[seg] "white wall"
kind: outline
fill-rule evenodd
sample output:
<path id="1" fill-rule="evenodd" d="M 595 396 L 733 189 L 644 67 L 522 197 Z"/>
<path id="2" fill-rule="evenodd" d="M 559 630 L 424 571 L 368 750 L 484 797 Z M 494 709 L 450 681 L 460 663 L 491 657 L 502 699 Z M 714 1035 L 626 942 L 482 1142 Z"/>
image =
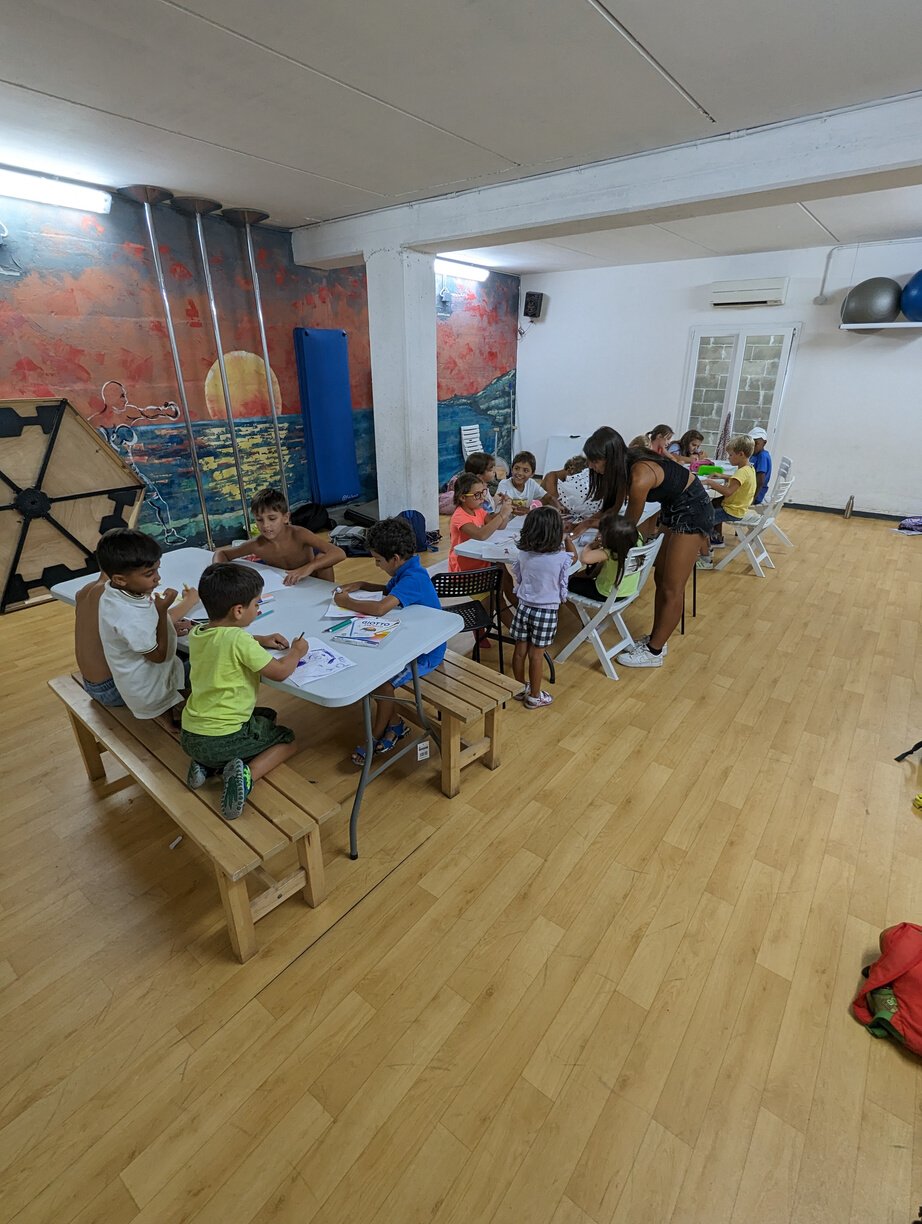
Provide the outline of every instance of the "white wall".
<path id="1" fill-rule="evenodd" d="M 689 406 L 682 401 L 691 327 L 743 324 L 765 330 L 796 322 L 802 325 L 772 450 L 792 456 L 796 475 L 795 502 L 842 508 L 853 493 L 857 510 L 901 515 L 922 514 L 922 330 L 860 333 L 838 331 L 840 302 L 849 287 L 873 275 L 891 276 L 903 283 L 922 266 L 922 240 L 838 251 L 833 256 L 825 306 L 815 306 L 828 248 L 823 248 L 525 276 L 520 289 L 546 292 L 545 317 L 528 330 L 519 347 L 517 373 L 518 443 L 536 452 L 541 463 L 548 434 L 588 433 L 601 424 L 613 425 L 628 439 L 662 420 L 684 430 Z M 774 308 L 714 309 L 708 305 L 708 286 L 715 280 L 743 279 L 763 275 L 791 277 L 786 306 Z"/>

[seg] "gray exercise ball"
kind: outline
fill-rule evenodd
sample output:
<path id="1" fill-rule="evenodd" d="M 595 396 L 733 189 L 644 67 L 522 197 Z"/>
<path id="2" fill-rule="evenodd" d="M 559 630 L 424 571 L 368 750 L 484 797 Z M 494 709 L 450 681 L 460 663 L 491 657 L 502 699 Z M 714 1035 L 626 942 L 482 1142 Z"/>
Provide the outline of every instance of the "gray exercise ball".
<path id="1" fill-rule="evenodd" d="M 897 281 L 885 277 L 875 277 L 864 281 L 853 287 L 847 295 L 842 306 L 841 317 L 842 323 L 885 323 L 895 321 L 899 314 L 902 289 Z"/>

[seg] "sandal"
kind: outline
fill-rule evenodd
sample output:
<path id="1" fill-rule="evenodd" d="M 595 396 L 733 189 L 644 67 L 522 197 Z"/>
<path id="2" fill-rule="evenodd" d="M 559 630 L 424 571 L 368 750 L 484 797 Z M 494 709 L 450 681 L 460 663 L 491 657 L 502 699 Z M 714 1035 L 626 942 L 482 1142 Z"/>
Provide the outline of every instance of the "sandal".
<path id="1" fill-rule="evenodd" d="M 359 768 L 364 766 L 367 754 L 367 748 L 363 745 L 358 745 L 353 751 L 351 755 L 351 763 Z"/>
<path id="2" fill-rule="evenodd" d="M 375 741 L 375 754 L 382 754 L 393 750 L 400 741 L 410 734 L 410 729 L 402 720 L 398 723 L 389 725 L 382 736 Z"/>

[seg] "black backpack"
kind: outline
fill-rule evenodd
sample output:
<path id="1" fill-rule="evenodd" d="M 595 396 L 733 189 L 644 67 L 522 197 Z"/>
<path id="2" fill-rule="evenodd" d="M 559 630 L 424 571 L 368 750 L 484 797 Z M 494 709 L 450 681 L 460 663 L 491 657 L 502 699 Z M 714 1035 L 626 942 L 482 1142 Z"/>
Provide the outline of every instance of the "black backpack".
<path id="1" fill-rule="evenodd" d="M 315 532 L 330 530 L 334 525 L 325 507 L 318 504 L 308 502 L 296 508 L 291 511 L 291 524 Z"/>

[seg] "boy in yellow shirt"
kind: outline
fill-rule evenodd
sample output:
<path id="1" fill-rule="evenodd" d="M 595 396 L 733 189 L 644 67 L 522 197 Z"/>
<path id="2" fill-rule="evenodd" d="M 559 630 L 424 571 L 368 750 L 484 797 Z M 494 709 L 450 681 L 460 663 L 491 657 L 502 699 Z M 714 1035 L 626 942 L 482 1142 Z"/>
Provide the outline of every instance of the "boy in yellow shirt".
<path id="1" fill-rule="evenodd" d="M 713 568 L 712 552 L 715 547 L 723 547 L 722 523 L 739 522 L 751 507 L 756 493 L 756 474 L 749 462 L 754 450 L 754 440 L 748 435 L 740 435 L 730 439 L 727 445 L 728 459 L 736 468 L 736 473 L 729 478 L 706 477 L 702 483 L 722 494 L 721 505 L 714 504 L 714 530 L 710 538 L 708 555 L 700 557 L 697 563 L 700 568 Z"/>
<path id="2" fill-rule="evenodd" d="M 257 618 L 263 582 L 257 570 L 227 562 L 210 565 L 201 576 L 198 592 L 209 618 L 208 624 L 195 627 L 188 637 L 192 692 L 183 710 L 180 744 L 191 760 L 186 783 L 194 789 L 202 785 L 210 772 L 223 771 L 222 815 L 229 820 L 240 816 L 253 783 L 296 752 L 293 731 L 276 723 L 276 711 L 255 705 L 261 677 L 279 681 L 289 678 L 309 647 L 303 636 L 290 644 L 281 634 L 251 635 L 245 630 Z M 285 657 L 273 658 L 268 649 L 287 650 Z"/>

